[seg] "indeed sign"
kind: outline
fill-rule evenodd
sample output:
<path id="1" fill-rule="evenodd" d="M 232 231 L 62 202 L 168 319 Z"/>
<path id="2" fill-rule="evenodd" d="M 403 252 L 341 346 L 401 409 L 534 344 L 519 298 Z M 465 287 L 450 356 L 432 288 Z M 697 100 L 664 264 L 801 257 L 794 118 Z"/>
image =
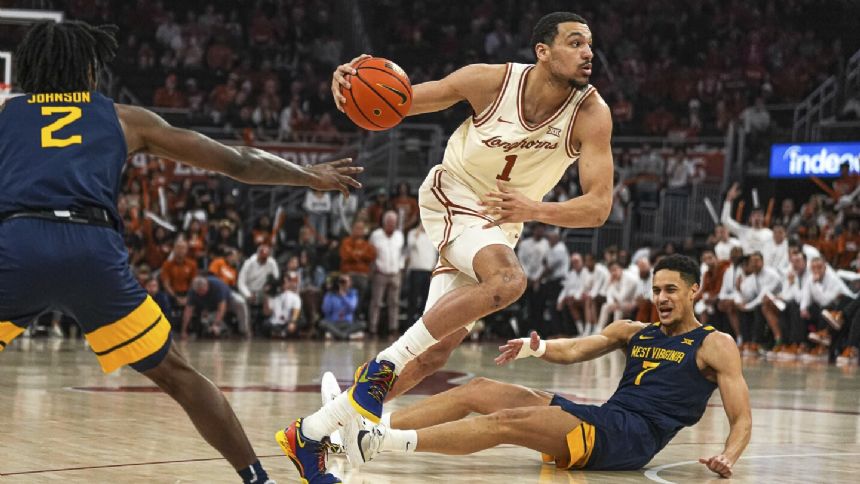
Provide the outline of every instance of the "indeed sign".
<path id="1" fill-rule="evenodd" d="M 850 171 L 855 174 L 860 174 L 860 141 L 851 143 L 816 143 L 778 144 L 772 145 L 770 165 L 770 178 L 795 178 L 815 176 L 820 177 L 838 177 L 841 165 L 847 163 Z"/>

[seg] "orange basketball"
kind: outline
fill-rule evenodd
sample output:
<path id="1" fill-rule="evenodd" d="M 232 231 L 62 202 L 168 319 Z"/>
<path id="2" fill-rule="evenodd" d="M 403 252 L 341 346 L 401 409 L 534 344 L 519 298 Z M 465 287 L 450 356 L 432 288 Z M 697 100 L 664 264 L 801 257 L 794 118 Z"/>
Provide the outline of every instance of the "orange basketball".
<path id="1" fill-rule="evenodd" d="M 340 88 L 345 100 L 344 109 L 349 118 L 357 125 L 365 129 L 373 131 L 386 130 L 399 124 L 409 111 L 412 103 L 412 87 L 407 75 L 398 65 L 384 58 L 372 57 L 355 63 L 356 74 L 349 77 L 351 88 Z"/>

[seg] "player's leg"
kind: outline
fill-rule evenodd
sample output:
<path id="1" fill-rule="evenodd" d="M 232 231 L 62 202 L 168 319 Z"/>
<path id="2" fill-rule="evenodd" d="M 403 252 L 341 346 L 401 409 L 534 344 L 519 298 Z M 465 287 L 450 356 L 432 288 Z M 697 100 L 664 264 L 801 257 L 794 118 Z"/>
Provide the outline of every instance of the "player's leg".
<path id="1" fill-rule="evenodd" d="M 444 338 L 414 359 L 405 365 L 386 398 L 386 402 L 410 390 L 425 378 L 444 366 L 454 349 L 458 347 L 468 334 L 467 329 L 461 329 Z M 478 283 L 474 278 L 455 270 L 441 271 L 432 276 L 426 299 L 425 310 L 432 308 L 443 295 L 460 287 Z"/>
<path id="2" fill-rule="evenodd" d="M 552 399 L 552 394 L 518 385 L 501 382 L 481 377 L 477 377 L 465 384 L 435 395 L 420 401 L 404 409 L 393 412 L 389 418 L 388 426 L 395 429 L 418 429 L 461 419 L 472 413 L 487 414 L 510 408 L 548 406 Z"/>
<path id="3" fill-rule="evenodd" d="M 214 383 L 194 369 L 172 345 L 163 360 L 154 368 L 142 372 L 180 405 L 188 415 L 195 427 L 204 439 L 224 456 L 236 470 L 243 469 L 253 464 L 257 459 L 253 449 L 240 423 L 228 401 Z"/>

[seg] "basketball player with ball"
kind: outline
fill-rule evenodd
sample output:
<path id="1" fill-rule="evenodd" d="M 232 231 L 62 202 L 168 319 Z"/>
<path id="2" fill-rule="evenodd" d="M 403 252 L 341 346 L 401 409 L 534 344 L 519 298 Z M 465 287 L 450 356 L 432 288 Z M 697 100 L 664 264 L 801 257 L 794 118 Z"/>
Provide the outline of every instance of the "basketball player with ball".
<path id="1" fill-rule="evenodd" d="M 558 12 L 541 17 L 532 32 L 536 64 L 468 65 L 439 80 L 410 86 L 404 72 L 392 62 L 364 55 L 336 68 L 331 86 L 336 105 L 356 123 L 368 129 L 385 129 L 396 125 L 403 117 L 439 111 L 465 100 L 476 113 L 464 121 L 449 138 L 442 163 L 431 170 L 418 192 L 422 224 L 440 253 L 424 313 L 397 341 L 357 369 L 353 385 L 313 414 L 278 432 L 276 438 L 308 483 L 341 482 L 326 470 L 325 459 L 330 434 L 344 426 L 344 444 L 352 462 L 362 462 L 356 440 L 361 418 L 387 424 L 382 402 L 401 394 L 444 365 L 476 321 L 515 302 L 525 290 L 527 279 L 514 251 L 525 222 L 534 221 L 569 228 L 599 227 L 606 221 L 612 202 L 613 161 L 610 145 L 612 123 L 609 106 L 588 82 L 592 72 L 592 34 L 585 20 L 574 13 Z M 563 202 L 541 202 L 573 163 L 577 163 L 583 195 Z"/>

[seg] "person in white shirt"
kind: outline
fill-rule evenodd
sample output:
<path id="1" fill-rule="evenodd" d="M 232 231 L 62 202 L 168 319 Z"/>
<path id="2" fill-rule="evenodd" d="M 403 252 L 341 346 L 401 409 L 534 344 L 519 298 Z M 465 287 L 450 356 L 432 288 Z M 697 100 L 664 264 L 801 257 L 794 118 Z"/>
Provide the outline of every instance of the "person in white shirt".
<path id="1" fill-rule="evenodd" d="M 732 248 L 730 258 L 730 265 L 724 273 L 717 304 L 719 311 L 726 315 L 732 330 L 739 345 L 741 340 L 740 323 L 738 317 L 736 303 L 739 279 L 742 274 L 743 250 L 740 246 Z"/>
<path id="2" fill-rule="evenodd" d="M 597 326 L 594 330 L 594 334 L 598 334 L 610 320 L 624 319 L 625 315 L 630 315 L 636 307 L 635 298 L 638 286 L 638 282 L 636 276 L 624 270 L 616 260 L 609 265 L 610 277 L 610 281 L 607 288 L 606 303 L 602 306 L 599 317 Z"/>
<path id="3" fill-rule="evenodd" d="M 731 233 L 737 236 L 741 242 L 745 254 L 750 254 L 757 251 L 761 253 L 766 242 L 773 239 L 771 230 L 764 226 L 764 215 L 761 209 L 756 208 L 751 211 L 749 219 L 751 221 L 749 226 L 740 224 L 733 219 L 731 215 L 731 211 L 732 203 L 741 193 L 739 186 L 736 182 L 727 193 L 721 216 L 721 221 Z"/>
<path id="4" fill-rule="evenodd" d="M 349 235 L 358 210 L 358 196 L 355 195 L 346 197 L 340 192 L 332 199 L 331 214 L 331 229 L 330 233 L 331 237 L 339 239 L 345 236 Z"/>
<path id="5" fill-rule="evenodd" d="M 789 257 L 789 245 L 787 240 L 785 227 L 781 224 L 775 224 L 772 228 L 772 239 L 766 243 L 762 251 L 764 259 L 764 265 L 774 269 L 783 276 L 787 276 L 791 269 Z"/>
<path id="6" fill-rule="evenodd" d="M 597 319 L 598 311 L 606 299 L 606 293 L 610 278 L 609 268 L 603 263 L 598 263 L 594 255 L 590 253 L 586 253 L 584 257 L 584 263 L 590 275 L 584 296 L 586 302 L 585 307 L 585 318 L 586 324 L 596 325 Z"/>
<path id="7" fill-rule="evenodd" d="M 543 224 L 537 223 L 532 226 L 532 233 L 530 237 L 523 240 L 519 243 L 517 254 L 528 282 L 527 286 L 520 300 L 525 313 L 521 312 L 521 319 L 528 322 L 529 327 L 522 329 L 527 330 L 525 334 L 534 329 L 540 334 L 545 334 L 543 311 L 546 301 L 541 289 L 541 280 L 544 270 L 544 259 L 550 248 L 549 243 L 544 236 L 545 228 Z"/>
<path id="8" fill-rule="evenodd" d="M 817 257 L 810 261 L 811 278 L 807 279 L 801 292 L 800 305 L 801 317 L 814 323 L 819 330 L 808 335 L 810 341 L 825 347 L 831 346 L 832 332 L 837 332 L 842 328 L 831 311 L 841 312 L 856 296 L 836 273 L 833 269 L 829 268 L 823 258 Z"/>
<path id="9" fill-rule="evenodd" d="M 782 336 L 780 327 L 778 310 L 772 302 L 763 305 L 763 300 L 767 297 L 780 292 L 782 277 L 776 270 L 764 266 L 763 257 L 759 251 L 748 255 L 736 298 L 736 307 L 740 312 L 742 337 L 744 342 L 742 350 L 750 354 L 758 351 L 758 346 L 763 338 L 763 320 L 766 321 L 772 332 L 778 346 L 782 344 Z"/>
<path id="10" fill-rule="evenodd" d="M 731 260 L 731 250 L 735 247 L 741 247 L 741 243 L 737 238 L 731 237 L 726 227 L 720 223 L 715 226 L 713 238 L 714 242 L 714 253 L 718 261 Z"/>
<path id="11" fill-rule="evenodd" d="M 281 290 L 275 297 L 266 299 L 263 312 L 267 316 L 266 327 L 271 337 L 287 337 L 297 335 L 302 304 L 298 292 L 299 275 L 295 272 L 289 272 L 284 277 Z"/>
<path id="12" fill-rule="evenodd" d="M 783 360 L 795 359 L 807 351 L 806 343 L 807 339 L 806 324 L 800 316 L 800 299 L 803 288 L 811 277 L 811 272 L 808 268 L 807 259 L 804 253 L 800 250 L 793 250 L 790 255 L 790 268 L 786 275 L 781 290 L 777 295 L 765 297 L 764 304 L 771 304 L 779 310 L 779 319 L 781 332 L 784 339 L 782 348 L 773 348 L 778 351 L 777 358 Z"/>
<path id="13" fill-rule="evenodd" d="M 372 335 L 377 335 L 380 311 L 383 295 L 385 295 L 387 308 L 389 337 L 399 334 L 399 305 L 401 281 L 401 271 L 404 260 L 403 254 L 404 244 L 404 237 L 402 232 L 397 229 L 398 217 L 396 212 L 388 211 L 383 214 L 382 226 L 373 231 L 369 240 L 370 244 L 374 246 L 377 254 L 371 280 L 371 300 L 369 312 L 369 330 Z"/>
<path id="14" fill-rule="evenodd" d="M 570 255 L 565 243 L 561 241 L 560 233 L 557 228 L 548 231 L 546 236 L 550 248 L 544 258 L 544 270 L 542 278 L 543 289 L 545 300 L 552 302 L 557 300 L 559 296 L 570 265 Z M 556 305 L 550 305 L 550 331 L 548 335 L 555 335 L 564 333 L 562 315 Z"/>
<path id="15" fill-rule="evenodd" d="M 330 195 L 326 192 L 311 189 L 307 189 L 305 197 L 303 207 L 307 215 L 308 225 L 313 229 L 318 240 L 326 240 L 328 235 L 329 215 L 332 210 Z"/>
<path id="16" fill-rule="evenodd" d="M 656 321 L 657 317 L 656 310 L 652 302 L 652 293 L 653 295 L 651 263 L 647 256 L 641 256 L 636 259 L 634 266 L 630 268 L 630 273 L 636 277 L 637 283 L 637 287 L 635 299 L 637 310 L 634 319 L 638 321 L 649 322 Z"/>
<path id="17" fill-rule="evenodd" d="M 572 319 L 579 335 L 590 334 L 593 330 L 592 324 L 586 327 L 583 322 L 584 318 L 585 294 L 590 281 L 590 272 L 584 267 L 582 256 L 578 253 L 573 253 L 570 257 L 569 263 L 570 268 L 566 275 L 562 288 L 556 299 L 556 309 L 559 311 L 566 309 Z"/>
<path id="18" fill-rule="evenodd" d="M 263 300 L 262 296 L 267 282 L 271 279 L 277 280 L 280 279 L 280 270 L 273 256 L 271 258 L 271 248 L 266 244 L 262 244 L 257 248 L 257 252 L 245 261 L 240 270 L 238 277 L 237 286 L 239 291 L 249 304 L 254 305 L 261 305 Z"/>
<path id="19" fill-rule="evenodd" d="M 436 264 L 438 257 L 438 252 L 421 224 L 409 231 L 407 238 L 407 249 L 406 267 L 408 272 L 407 279 L 407 302 L 408 320 L 415 320 L 422 315 L 431 278 L 431 274 Z"/>

